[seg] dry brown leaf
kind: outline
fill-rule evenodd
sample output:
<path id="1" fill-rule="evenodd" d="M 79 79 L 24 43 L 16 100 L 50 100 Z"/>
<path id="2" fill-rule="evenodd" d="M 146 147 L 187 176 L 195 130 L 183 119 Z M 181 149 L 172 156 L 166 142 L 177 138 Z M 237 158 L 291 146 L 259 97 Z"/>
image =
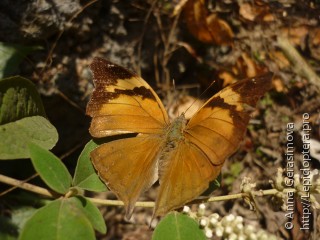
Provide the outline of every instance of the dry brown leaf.
<path id="1" fill-rule="evenodd" d="M 172 16 L 175 16 L 179 14 L 177 13 L 180 13 L 187 2 L 189 0 L 180 0 L 178 4 L 175 6 Z"/>
<path id="2" fill-rule="evenodd" d="M 305 26 L 297 26 L 299 27 L 294 27 L 284 28 L 281 30 L 282 34 L 288 38 L 291 44 L 295 45 L 293 46 L 298 46 L 302 48 L 303 50 L 305 43 L 305 38 L 307 37 L 308 31 L 307 27 Z"/>
<path id="3" fill-rule="evenodd" d="M 221 45 L 232 45 L 234 35 L 232 30 L 228 23 L 221 19 L 215 14 L 210 14 L 205 5 L 205 0 L 190 0 L 185 4 L 184 11 L 184 16 L 188 29 L 192 35 L 200 41 L 207 43 L 211 43 Z"/>
<path id="4" fill-rule="evenodd" d="M 242 3 L 241 5 L 240 3 L 239 13 L 242 18 L 249 21 L 254 21 L 258 19 L 260 19 L 265 22 L 270 22 L 275 20 L 275 18 L 273 14 L 269 12 L 269 6 L 264 4 L 258 4 L 260 5 L 255 4 L 253 5 L 249 3 Z"/>
<path id="5" fill-rule="evenodd" d="M 256 64 L 254 60 L 249 57 L 247 53 L 243 52 L 240 57 L 237 59 L 236 64 L 235 66 L 237 70 L 236 71 L 234 70 L 232 71 L 236 74 L 234 75 L 239 75 L 245 77 L 253 77 L 257 75 L 262 72 L 263 72 L 263 67 Z"/>
<path id="6" fill-rule="evenodd" d="M 248 77 L 253 77 L 258 75 L 266 71 L 264 67 L 262 65 L 258 65 L 254 60 L 249 57 L 247 53 L 243 52 L 241 55 L 237 60 L 235 65 L 231 67 L 231 71 L 222 71 L 218 73 L 219 78 L 223 80 L 223 85 L 224 87 L 232 83 L 237 79 L 240 79 Z"/>
<path id="7" fill-rule="evenodd" d="M 271 22 L 275 21 L 275 16 L 274 15 L 269 13 L 269 14 L 264 15 L 263 17 L 263 21 L 266 22 Z"/>
<path id="8" fill-rule="evenodd" d="M 282 51 L 274 51 L 270 53 L 270 56 L 277 65 L 280 68 L 278 69 L 282 69 L 286 68 L 290 66 L 290 62 L 289 61 L 283 53 Z"/>
<path id="9" fill-rule="evenodd" d="M 212 38 L 212 42 L 219 45 L 231 45 L 232 43 L 232 39 L 234 35 L 231 28 L 227 22 L 223 20 L 218 18 L 216 14 L 212 14 L 207 17 L 207 23 L 208 29 L 211 34 Z"/>
<path id="10" fill-rule="evenodd" d="M 219 78 L 222 79 L 223 79 L 223 87 L 227 87 L 226 86 L 231 84 L 236 80 L 234 76 L 230 73 L 226 71 L 222 71 L 224 72 L 219 73 Z"/>
<path id="11" fill-rule="evenodd" d="M 245 19 L 250 21 L 254 21 L 254 20 L 257 15 L 257 14 L 252 7 L 251 4 L 247 3 L 242 3 L 244 4 L 240 4 L 239 14 Z"/>
<path id="12" fill-rule="evenodd" d="M 311 54 L 315 59 L 320 60 L 320 28 L 316 28 L 316 29 L 311 30 L 309 34 L 309 39 L 308 43 Z"/>
<path id="13" fill-rule="evenodd" d="M 245 52 L 241 54 L 241 56 L 247 68 L 246 71 L 246 76 L 249 77 L 253 77 L 257 75 L 257 67 L 254 61 L 249 57 L 247 53 L 246 54 Z"/>
<path id="14" fill-rule="evenodd" d="M 281 79 L 277 77 L 274 77 L 273 80 L 273 84 L 274 88 L 277 92 L 281 92 L 286 93 L 288 92 L 287 88 L 285 87 Z"/>
<path id="15" fill-rule="evenodd" d="M 197 110 L 201 108 L 204 103 L 204 101 L 193 97 L 191 96 L 183 96 L 182 98 L 178 99 L 178 102 L 176 102 L 175 106 L 170 107 L 168 110 L 169 116 L 172 118 L 174 118 L 184 112 L 185 114 L 186 119 L 190 119 L 197 111 Z"/>

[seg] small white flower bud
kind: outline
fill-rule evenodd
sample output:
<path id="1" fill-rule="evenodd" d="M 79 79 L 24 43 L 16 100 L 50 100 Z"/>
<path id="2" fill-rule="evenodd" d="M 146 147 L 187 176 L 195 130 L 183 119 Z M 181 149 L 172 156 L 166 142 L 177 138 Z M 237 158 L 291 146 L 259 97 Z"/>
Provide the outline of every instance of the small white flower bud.
<path id="1" fill-rule="evenodd" d="M 209 221 L 210 225 L 215 226 L 217 225 L 218 221 L 219 220 L 215 217 L 210 216 L 209 219 Z"/>
<path id="2" fill-rule="evenodd" d="M 229 222 L 233 222 L 231 221 L 235 220 L 235 216 L 232 214 L 230 214 L 226 216 L 226 220 Z"/>
<path id="3" fill-rule="evenodd" d="M 235 218 L 236 217 L 232 214 L 230 214 L 222 218 L 221 222 L 223 226 L 229 226 L 231 223 Z"/>
<path id="4" fill-rule="evenodd" d="M 235 233 L 231 233 L 228 237 L 227 239 L 230 240 L 237 240 L 238 238 L 238 237 Z"/>
<path id="5" fill-rule="evenodd" d="M 235 220 L 237 224 L 238 223 L 243 223 L 243 217 L 241 216 L 236 216 Z"/>
<path id="6" fill-rule="evenodd" d="M 205 230 L 205 236 L 209 239 L 213 237 L 213 235 L 212 230 L 211 230 L 207 228 Z"/>
<path id="7" fill-rule="evenodd" d="M 245 235 L 241 234 L 238 235 L 238 240 L 246 240 L 247 239 Z"/>
<path id="8" fill-rule="evenodd" d="M 244 232 L 247 236 L 251 236 L 249 235 L 254 232 L 254 227 L 251 225 L 247 225 L 246 227 L 245 225 Z"/>
<path id="9" fill-rule="evenodd" d="M 204 216 L 205 212 L 205 210 L 206 206 L 204 204 L 200 204 L 198 210 L 197 215 L 200 216 Z"/>
<path id="10" fill-rule="evenodd" d="M 191 211 L 189 206 L 184 206 L 182 212 L 186 214 L 189 214 L 190 212 Z"/>
<path id="11" fill-rule="evenodd" d="M 208 225 L 208 220 L 205 218 L 201 218 L 199 223 L 200 227 L 204 228 L 205 227 Z"/>
<path id="12" fill-rule="evenodd" d="M 258 239 L 256 234 L 254 233 L 250 233 L 248 237 L 248 239 L 253 240 L 254 240 Z"/>
<path id="13" fill-rule="evenodd" d="M 234 232 L 238 233 L 242 232 L 243 228 L 243 224 L 241 223 L 237 223 L 234 227 Z"/>
<path id="14" fill-rule="evenodd" d="M 226 226 L 224 231 L 225 231 L 226 234 L 231 235 L 229 234 L 233 233 L 233 228 L 230 226 Z"/>
<path id="15" fill-rule="evenodd" d="M 224 228 L 222 226 L 218 226 L 220 227 L 217 227 L 215 233 L 217 237 L 222 237 L 223 236 Z"/>

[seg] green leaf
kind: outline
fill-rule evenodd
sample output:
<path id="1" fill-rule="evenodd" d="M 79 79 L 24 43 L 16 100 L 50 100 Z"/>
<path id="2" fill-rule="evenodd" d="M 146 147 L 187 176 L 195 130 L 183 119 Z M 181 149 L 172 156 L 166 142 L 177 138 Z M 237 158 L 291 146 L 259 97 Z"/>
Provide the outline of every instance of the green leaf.
<path id="1" fill-rule="evenodd" d="M 94 240 L 95 238 L 94 231 L 90 222 L 86 216 L 83 211 L 81 202 L 75 197 L 67 199 L 59 199 L 54 201 L 50 203 L 46 206 L 40 209 L 28 220 L 23 229 L 19 238 L 21 240 L 39 239 L 54 240 Z"/>
<path id="2" fill-rule="evenodd" d="M 0 124 L 3 124 L 21 119 L 25 117 L 40 115 L 45 117 L 45 113 L 40 96 L 37 91 L 34 84 L 27 79 L 23 78 L 19 76 L 14 76 L 16 77 L 7 78 L 0 81 Z"/>
<path id="3" fill-rule="evenodd" d="M 106 227 L 106 225 L 104 219 L 99 210 L 91 201 L 81 196 L 77 196 L 75 197 L 79 199 L 79 201 L 81 201 L 84 213 L 92 224 L 93 228 L 100 232 L 100 233 L 105 234 L 107 230 Z"/>
<path id="4" fill-rule="evenodd" d="M 19 45 L 0 42 L 0 78 L 1 78 L 12 75 L 16 72 L 21 61 L 31 52 L 42 49 L 42 47 L 38 46 L 23 46 Z"/>
<path id="5" fill-rule="evenodd" d="M 14 159 L 29 158 L 30 154 L 28 148 L 29 143 L 33 142 L 45 149 L 51 149 L 56 143 L 58 139 L 58 135 L 57 131 L 54 127 L 48 120 L 43 117 L 39 116 L 33 116 L 24 118 L 11 123 L 0 125 L 0 159 Z"/>
<path id="6" fill-rule="evenodd" d="M 173 212 L 164 217 L 158 225 L 153 233 L 152 240 L 169 240 L 167 239 L 174 240 L 206 240 L 205 234 L 201 228 L 200 230 L 198 223 L 193 219 L 184 214 Z"/>
<path id="7" fill-rule="evenodd" d="M 30 143 L 29 147 L 31 159 L 34 167 L 39 174 L 41 178 L 50 188 L 59 193 L 63 194 L 67 193 L 70 187 L 72 182 L 72 178 L 66 167 L 59 158 L 58 158 L 52 153 L 47 150 L 42 148 L 34 143 Z"/>
<path id="8" fill-rule="evenodd" d="M 91 191 L 95 191 L 99 192 L 106 191 L 107 189 L 106 185 L 101 181 L 94 168 L 91 162 L 90 157 L 90 152 L 95 149 L 98 145 L 94 141 L 90 140 L 86 145 L 80 155 L 77 164 L 73 181 L 73 185 L 78 187 L 84 189 Z"/>

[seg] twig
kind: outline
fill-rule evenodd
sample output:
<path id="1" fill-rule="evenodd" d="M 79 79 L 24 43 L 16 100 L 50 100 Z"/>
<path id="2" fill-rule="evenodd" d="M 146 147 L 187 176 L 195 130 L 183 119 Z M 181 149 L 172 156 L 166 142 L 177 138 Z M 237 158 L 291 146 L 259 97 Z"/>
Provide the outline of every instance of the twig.
<path id="1" fill-rule="evenodd" d="M 5 195 L 14 190 L 17 188 L 18 188 L 18 186 L 14 186 L 0 193 L 0 197 L 1 196 Z M 26 179 L 23 180 L 19 180 L 21 184 L 22 183 L 26 183 L 34 178 L 38 176 L 38 173 L 36 173 Z"/>
<path id="2" fill-rule="evenodd" d="M 18 180 L 0 174 L 0 182 L 1 182 L 27 190 L 31 192 L 37 193 L 44 196 L 53 198 L 58 196 L 44 188 L 40 187 Z M 248 193 L 239 193 L 237 194 L 231 194 L 229 195 L 212 197 L 204 202 L 212 202 L 223 201 L 242 198 L 247 197 Z M 92 198 L 87 197 L 93 203 L 101 205 L 116 206 L 124 206 L 123 202 L 118 200 L 111 200 Z M 255 197 L 262 196 L 271 195 L 275 195 L 278 191 L 277 189 L 270 189 L 266 190 L 252 191 L 252 196 L 257 196 Z M 136 202 L 135 206 L 152 208 L 155 204 L 149 201 L 147 202 Z M 287 188 L 282 191 L 285 192 L 294 192 L 297 191 L 293 188 Z"/>
<path id="3" fill-rule="evenodd" d="M 36 186 L 32 184 L 26 183 L 23 181 L 18 180 L 13 178 L 8 177 L 4 175 L 0 174 L 0 182 L 6 183 L 6 184 L 18 187 L 22 189 L 24 189 L 28 191 L 40 194 L 44 196 L 51 197 L 55 197 L 56 195 L 48 190 L 44 188 Z"/>
<path id="4" fill-rule="evenodd" d="M 286 37 L 279 36 L 277 39 L 277 44 L 282 50 L 288 58 L 293 65 L 293 68 L 297 74 L 304 76 L 313 84 L 320 88 L 320 79 L 310 66 L 308 64 L 299 53 L 292 45 Z"/>

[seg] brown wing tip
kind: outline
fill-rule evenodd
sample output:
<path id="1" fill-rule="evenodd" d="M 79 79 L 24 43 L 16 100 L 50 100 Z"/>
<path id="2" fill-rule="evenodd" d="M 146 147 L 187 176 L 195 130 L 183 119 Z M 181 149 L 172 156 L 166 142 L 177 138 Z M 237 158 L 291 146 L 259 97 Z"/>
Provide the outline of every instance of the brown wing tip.
<path id="1" fill-rule="evenodd" d="M 107 85 L 112 84 L 116 84 L 118 79 L 129 79 L 137 76 L 136 74 L 123 67 L 105 59 L 98 57 L 94 57 L 94 58 L 91 64 L 90 63 L 90 68 L 93 74 L 93 78 L 95 83 L 106 83 Z"/>
<path id="2" fill-rule="evenodd" d="M 133 214 L 133 212 L 135 204 L 130 203 L 126 205 L 125 203 L 126 209 L 125 220 L 128 221 L 130 220 Z"/>

